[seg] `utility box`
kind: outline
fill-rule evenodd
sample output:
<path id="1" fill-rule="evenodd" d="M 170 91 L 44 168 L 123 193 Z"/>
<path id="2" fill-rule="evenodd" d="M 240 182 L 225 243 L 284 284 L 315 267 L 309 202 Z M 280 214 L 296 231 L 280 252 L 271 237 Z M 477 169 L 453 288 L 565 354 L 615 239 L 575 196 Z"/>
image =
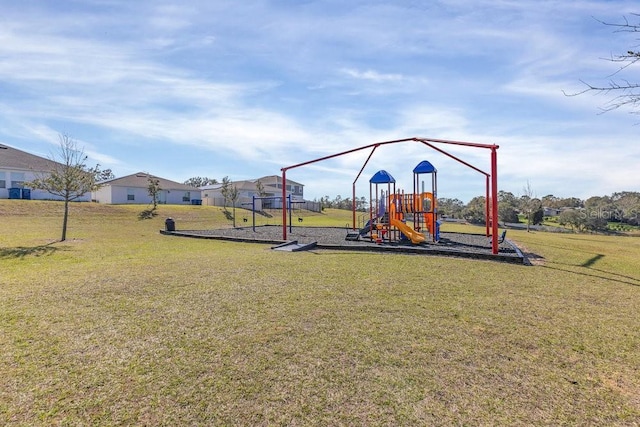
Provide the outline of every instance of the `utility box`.
<path id="1" fill-rule="evenodd" d="M 166 231 L 172 232 L 175 231 L 175 221 L 171 218 L 167 218 L 165 221 L 165 227 Z"/>

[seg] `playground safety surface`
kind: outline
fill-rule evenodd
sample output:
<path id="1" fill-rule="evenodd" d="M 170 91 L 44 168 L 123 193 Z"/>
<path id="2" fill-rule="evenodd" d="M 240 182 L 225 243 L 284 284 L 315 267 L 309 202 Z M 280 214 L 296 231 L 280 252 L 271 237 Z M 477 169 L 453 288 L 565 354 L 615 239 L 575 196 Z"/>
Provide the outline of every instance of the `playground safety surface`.
<path id="1" fill-rule="evenodd" d="M 373 242 L 367 237 L 362 237 L 355 241 L 344 240 L 350 229 L 342 227 L 316 227 L 294 226 L 287 230 L 287 240 L 282 240 L 282 226 L 257 226 L 254 231 L 253 227 L 245 227 L 205 230 L 185 230 L 167 231 L 161 230 L 162 234 L 186 237 L 267 244 L 273 248 L 285 246 L 289 243 L 297 248 L 307 247 L 311 250 L 338 250 L 384 252 L 463 257 L 515 263 L 520 264 L 527 264 L 526 258 L 516 245 L 507 239 L 500 243 L 498 255 L 492 254 L 490 241 L 485 235 L 441 232 L 439 243 L 429 242 L 418 245 L 414 245 L 409 242 L 384 242 L 380 244 Z"/>

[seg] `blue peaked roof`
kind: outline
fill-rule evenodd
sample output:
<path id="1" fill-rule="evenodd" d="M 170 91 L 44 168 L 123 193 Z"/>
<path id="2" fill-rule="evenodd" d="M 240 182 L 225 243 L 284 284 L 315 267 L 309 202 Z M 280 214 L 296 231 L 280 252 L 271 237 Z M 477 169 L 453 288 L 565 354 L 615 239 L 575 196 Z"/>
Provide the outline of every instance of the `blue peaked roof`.
<path id="1" fill-rule="evenodd" d="M 419 174 L 422 173 L 430 173 L 437 172 L 437 169 L 428 161 L 425 160 L 421 162 L 413 169 L 413 173 Z"/>
<path id="2" fill-rule="evenodd" d="M 385 170 L 381 170 L 372 176 L 372 177 L 369 182 L 372 183 L 378 184 L 385 183 L 394 183 L 396 182 L 394 178 L 387 172 Z"/>

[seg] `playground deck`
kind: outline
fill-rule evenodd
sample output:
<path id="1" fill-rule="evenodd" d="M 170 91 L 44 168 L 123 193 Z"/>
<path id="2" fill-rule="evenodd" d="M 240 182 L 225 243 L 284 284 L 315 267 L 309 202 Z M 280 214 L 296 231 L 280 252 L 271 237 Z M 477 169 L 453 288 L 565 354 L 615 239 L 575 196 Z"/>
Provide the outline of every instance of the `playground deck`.
<path id="1" fill-rule="evenodd" d="M 312 227 L 294 226 L 287 233 L 288 241 L 282 240 L 282 226 L 261 226 L 256 228 L 246 227 L 206 230 L 179 230 L 171 232 L 160 231 L 164 234 L 187 237 L 268 244 L 274 246 L 295 241 L 301 245 L 316 243 L 312 250 L 347 250 L 419 254 L 428 255 L 455 256 L 515 263 L 522 264 L 526 263 L 526 259 L 520 250 L 506 238 L 499 246 L 499 253 L 495 256 L 491 251 L 491 246 L 486 236 L 477 234 L 455 233 L 441 233 L 439 243 L 428 242 L 418 245 L 414 245 L 409 242 L 403 243 L 389 243 L 377 244 L 366 238 L 361 238 L 356 241 L 345 240 L 348 228 L 326 227 Z"/>

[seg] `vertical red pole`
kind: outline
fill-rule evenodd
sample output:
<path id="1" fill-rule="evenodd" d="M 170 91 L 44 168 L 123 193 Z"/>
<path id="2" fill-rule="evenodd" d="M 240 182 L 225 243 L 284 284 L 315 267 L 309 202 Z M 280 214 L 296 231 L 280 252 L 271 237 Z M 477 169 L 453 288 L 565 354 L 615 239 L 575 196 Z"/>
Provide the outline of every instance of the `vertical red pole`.
<path id="1" fill-rule="evenodd" d="M 354 181 L 352 188 L 352 229 L 355 230 L 356 228 L 356 186 Z"/>
<path id="2" fill-rule="evenodd" d="M 491 234 L 490 227 L 491 218 L 491 214 L 490 199 L 491 201 L 490 192 L 490 177 L 486 175 L 486 189 L 485 214 L 486 222 L 485 220 L 486 231 L 486 235 L 488 238 Z"/>
<path id="3" fill-rule="evenodd" d="M 497 255 L 499 251 L 498 246 L 498 195 L 497 172 L 497 147 L 491 147 L 491 187 L 492 207 L 491 205 L 492 213 L 492 253 Z"/>
<path id="4" fill-rule="evenodd" d="M 282 211 L 283 233 L 283 240 L 287 240 L 287 230 L 286 228 L 287 224 L 287 218 L 286 195 L 286 169 L 282 169 Z"/>

